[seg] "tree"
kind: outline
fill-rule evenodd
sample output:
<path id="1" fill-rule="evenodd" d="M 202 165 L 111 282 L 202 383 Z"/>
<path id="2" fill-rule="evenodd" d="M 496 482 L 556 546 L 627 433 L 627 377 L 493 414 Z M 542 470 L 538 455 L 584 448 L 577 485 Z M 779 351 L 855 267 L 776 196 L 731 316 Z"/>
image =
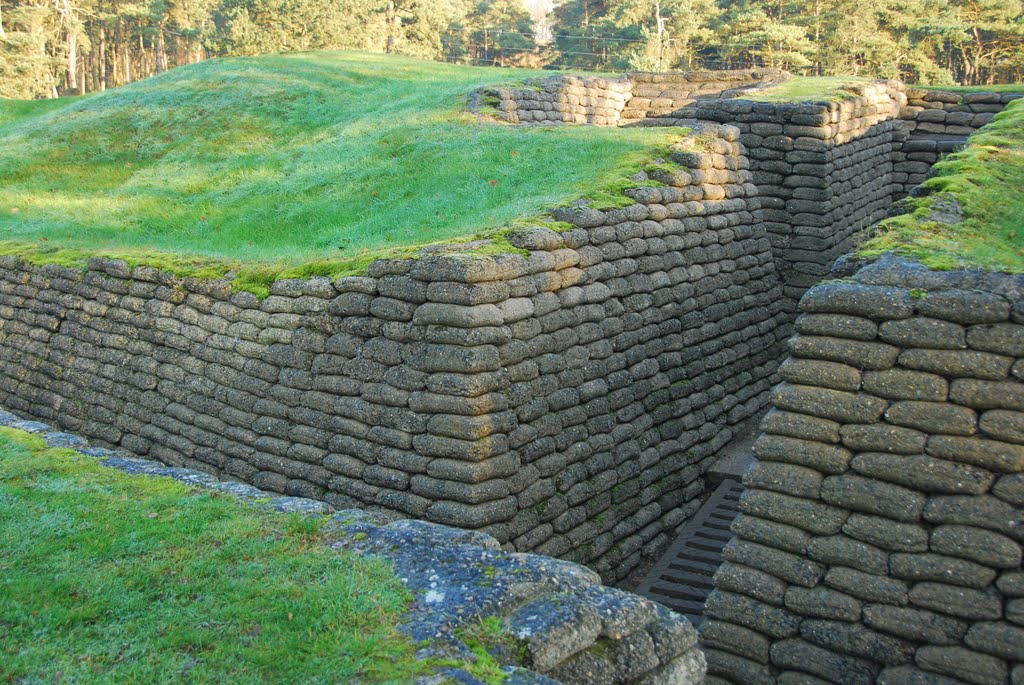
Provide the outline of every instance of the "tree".
<path id="1" fill-rule="evenodd" d="M 951 24 L 956 33 L 950 42 L 958 58 L 957 74 L 964 83 L 971 84 L 993 83 L 1000 69 L 1021 52 L 1021 43 L 1024 39 L 1024 5 L 1018 0 L 951 0 Z"/>
<path id="2" fill-rule="evenodd" d="M 17 30 L 18 25 L 10 21 L 11 29 L 0 36 L 0 98 L 32 99 L 53 96 L 52 84 L 46 84 L 50 68 L 50 59 L 46 54 L 39 37 L 28 31 Z"/>
<path id="3" fill-rule="evenodd" d="M 730 59 L 734 66 L 763 66 L 791 70 L 800 70 L 811 66 L 815 53 L 815 45 L 808 37 L 806 29 L 798 23 L 799 17 L 788 13 L 785 4 L 779 3 L 741 3 L 723 15 L 719 23 L 719 31 L 723 38 L 722 54 Z"/>
<path id="4" fill-rule="evenodd" d="M 536 46 L 533 37 L 533 22 L 524 5 L 518 0 L 483 0 L 471 9 L 465 20 L 465 24 L 452 33 L 467 34 L 468 42 L 467 58 L 472 63 L 502 66 L 523 63 L 525 56 L 531 54 Z"/>
<path id="5" fill-rule="evenodd" d="M 692 68 L 694 56 L 694 44 L 712 38 L 714 34 L 711 24 L 721 11 L 712 0 L 626 0 L 619 4 L 613 16 L 613 23 L 628 36 L 630 28 L 639 28 L 638 35 L 644 41 L 641 46 L 633 49 L 629 64 L 634 68 L 650 71 L 662 71 L 677 67 Z"/>
<path id="6" fill-rule="evenodd" d="M 475 64 L 549 66 L 616 71 L 768 66 L 803 72 L 898 77 L 914 82 L 979 84 L 1018 81 L 1024 77 L 1024 8 L 1020 0 L 561 0 L 548 12 L 552 0 L 530 0 L 533 18 L 522 0 L 0 0 L 0 97 L 54 97 L 60 94 L 104 90 L 212 56 L 251 55 L 310 49 L 367 49 Z"/>
<path id="7" fill-rule="evenodd" d="M 33 98 L 57 96 L 57 81 L 54 75 L 60 61 L 49 48 L 58 34 L 54 14 L 48 5 L 22 4 L 11 7 L 5 15 L 6 26 L 0 42 L 0 97 Z"/>
<path id="8" fill-rule="evenodd" d="M 334 2 L 327 0 L 222 0 L 213 8 L 212 19 L 213 29 L 205 38 L 206 45 L 214 54 L 229 55 L 253 55 L 300 50 L 351 48 L 367 47 L 360 28 L 375 20 L 375 6 L 353 0 Z"/>
<path id="9" fill-rule="evenodd" d="M 559 66 L 601 69 L 607 69 L 625 65 L 631 44 L 611 19 L 615 6 L 613 0 L 569 0 L 556 6 L 552 14 L 554 41 L 549 47 L 551 57 Z"/>

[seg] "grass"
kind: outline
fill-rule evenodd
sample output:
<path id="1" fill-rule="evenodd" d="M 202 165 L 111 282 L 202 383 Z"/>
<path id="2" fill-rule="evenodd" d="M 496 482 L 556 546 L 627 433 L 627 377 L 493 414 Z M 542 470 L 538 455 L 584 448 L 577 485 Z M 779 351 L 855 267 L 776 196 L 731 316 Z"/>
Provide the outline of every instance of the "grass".
<path id="1" fill-rule="evenodd" d="M 473 672 L 476 677 L 487 685 L 498 685 L 506 680 L 506 674 L 492 652 L 509 651 L 513 642 L 497 616 L 490 617 L 469 621 L 464 627 L 457 631 L 457 635 L 470 649 L 476 657 L 476 662 L 473 666 Z M 523 653 L 514 653 L 507 655 L 519 663 L 527 663 L 528 654 Z"/>
<path id="2" fill-rule="evenodd" d="M 394 629 L 412 597 L 383 560 L 337 553 L 319 541 L 322 520 L 263 511 L 209 491 L 190 489 L 171 479 L 128 476 L 69 450 L 47 449 L 41 439 L 12 429 L 0 429 L 0 642 L 0 682 L 148 683 L 409 682 L 427 667 L 413 659 L 414 646 Z"/>
<path id="3" fill-rule="evenodd" d="M 929 192 L 928 196 L 909 199 L 909 213 L 883 221 L 860 251 L 869 258 L 892 250 L 907 255 L 934 269 L 978 268 L 1013 273 L 1024 273 L 1024 108 L 1024 101 L 1019 100 L 1012 103 L 989 124 L 970 137 L 968 148 L 950 155 L 935 165 L 937 175 L 922 184 Z M 962 207 L 965 219 L 955 225 L 928 220 L 934 204 L 944 198 L 954 198 Z"/>
<path id="4" fill-rule="evenodd" d="M 848 87 L 853 84 L 866 84 L 874 79 L 854 76 L 838 76 L 818 77 L 796 76 L 791 79 L 774 86 L 752 93 L 747 99 L 769 102 L 828 101 L 849 99 L 859 95 Z M 1024 84 L 1002 84 L 985 86 L 956 86 L 908 85 L 908 87 L 964 93 L 975 92 L 1024 93 Z"/>
<path id="5" fill-rule="evenodd" d="M 474 88 L 551 72 L 454 66 L 379 54 L 328 52 L 216 60 L 177 69 L 123 88 L 61 104 L 4 103 L 0 122 L 0 235 L 0 253 L 25 255 L 39 261 L 78 265 L 97 252 L 203 276 L 241 270 L 262 271 L 256 282 L 295 269 L 298 276 L 363 268 L 370 258 L 391 249 L 470 237 L 609 186 L 614 188 L 679 134 L 664 130 L 581 127 L 522 128 L 480 121 L 464 111 L 464 96 Z"/>
<path id="6" fill-rule="evenodd" d="M 14 100 L 0 98 L 0 135 L 2 135 L 5 129 L 27 118 L 41 115 L 56 109 L 63 108 L 76 99 L 81 100 L 82 98 L 49 99 L 41 100 Z"/>
<path id="7" fill-rule="evenodd" d="M 971 93 L 978 92 L 989 93 L 993 92 L 998 93 L 1024 93 L 1024 84 L 996 84 L 992 85 L 967 86 L 955 85 L 915 85 L 907 87 L 926 89 L 929 90 L 938 90 L 961 93 Z"/>
<path id="8" fill-rule="evenodd" d="M 768 88 L 756 91 L 745 98 L 757 101 L 772 102 L 827 101 L 850 99 L 859 95 L 848 88 L 851 84 L 866 83 L 872 79 L 853 76 L 839 76 L 817 77 L 796 76 L 789 80 Z"/>

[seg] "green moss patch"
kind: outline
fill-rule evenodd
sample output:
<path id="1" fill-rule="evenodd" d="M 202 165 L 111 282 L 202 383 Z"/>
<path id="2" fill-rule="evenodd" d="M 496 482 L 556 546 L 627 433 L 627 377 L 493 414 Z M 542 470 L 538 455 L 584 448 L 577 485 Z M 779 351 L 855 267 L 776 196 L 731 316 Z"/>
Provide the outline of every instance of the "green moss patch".
<path id="1" fill-rule="evenodd" d="M 874 257 L 891 250 L 911 257 L 934 269 L 978 268 L 1011 273 L 1024 273 L 1024 126 L 1024 102 L 1017 100 L 989 124 L 970 137 L 968 148 L 950 155 L 935 166 L 936 175 L 922 184 L 928 195 L 907 200 L 908 213 L 881 222 L 872 236 L 859 250 L 864 257 Z M 963 221 L 955 222 L 934 219 L 942 210 L 941 204 L 952 200 L 959 204 L 963 213 Z"/>

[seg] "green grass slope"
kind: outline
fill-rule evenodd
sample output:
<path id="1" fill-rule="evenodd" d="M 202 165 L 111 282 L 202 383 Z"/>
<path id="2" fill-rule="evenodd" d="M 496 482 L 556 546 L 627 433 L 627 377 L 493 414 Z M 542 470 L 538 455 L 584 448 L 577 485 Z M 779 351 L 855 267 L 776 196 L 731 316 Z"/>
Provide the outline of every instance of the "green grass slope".
<path id="1" fill-rule="evenodd" d="M 0 98 L 0 136 L 8 128 L 21 121 L 28 118 L 41 115 L 52 110 L 66 107 L 69 103 L 83 98 L 50 99 L 44 100 L 13 100 Z"/>
<path id="2" fill-rule="evenodd" d="M 849 87 L 859 84 L 868 83 L 871 79 L 853 76 L 794 76 L 793 78 L 773 86 L 753 92 L 747 99 L 766 102 L 832 101 L 849 99 L 857 96 L 856 92 Z"/>
<path id="3" fill-rule="evenodd" d="M 410 682 L 428 666 L 414 659 L 415 646 L 394 629 L 412 597 L 384 561 L 337 552 L 320 541 L 321 520 L 257 510 L 230 497 L 189 488 L 171 479 L 129 476 L 69 450 L 47 449 L 42 440 L 16 430 L 0 430 L 0 683 L 291 683 Z"/>
<path id="4" fill-rule="evenodd" d="M 748 99 L 770 102 L 831 101 L 850 99 L 857 96 L 856 86 L 865 84 L 875 80 L 867 77 L 847 76 L 796 76 L 789 80 L 753 93 Z M 963 93 L 980 92 L 1017 93 L 1024 92 L 1024 84 L 1003 84 L 986 86 L 945 86 L 913 85 L 908 87 Z"/>
<path id="5" fill-rule="evenodd" d="M 990 93 L 994 92 L 999 93 L 1020 93 L 1024 92 L 1024 83 L 1017 83 L 1013 84 L 1000 84 L 971 86 L 949 85 L 914 85 L 915 88 L 922 88 L 928 90 L 937 90 L 961 93 Z"/>
<path id="6" fill-rule="evenodd" d="M 985 127 L 970 137 L 968 147 L 947 157 L 935 165 L 937 175 L 922 184 L 930 191 L 926 197 L 908 199 L 908 213 L 882 222 L 877 228 L 875 235 L 862 246 L 861 253 L 869 257 L 893 250 L 912 257 L 935 269 L 980 268 L 1013 273 L 1024 273 L 1024 100 L 1017 100 Z M 933 211 L 950 198 L 962 207 L 964 220 L 957 223 L 933 221 Z"/>
<path id="7" fill-rule="evenodd" d="M 277 268 L 324 260 L 355 260 L 394 246 L 426 244 L 470 235 L 569 200 L 619 179 L 670 137 L 665 131 L 584 127 L 522 128 L 481 121 L 465 112 L 464 96 L 476 87 L 529 77 L 541 72 L 463 67 L 377 54 L 330 52 L 217 60 L 181 68 L 127 87 L 57 106 L 9 103 L 0 106 L 0 237 L 0 252 L 50 253 L 50 261 L 74 262 L 90 252 L 120 255 L 162 263 L 146 253 L 175 253 L 242 264 L 273 263 Z"/>

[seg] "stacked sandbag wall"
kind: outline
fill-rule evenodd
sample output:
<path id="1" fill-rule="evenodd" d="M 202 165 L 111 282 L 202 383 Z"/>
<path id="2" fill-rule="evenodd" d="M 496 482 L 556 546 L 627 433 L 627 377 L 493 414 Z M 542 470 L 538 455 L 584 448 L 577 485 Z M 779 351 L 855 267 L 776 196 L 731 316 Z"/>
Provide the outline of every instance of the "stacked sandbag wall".
<path id="1" fill-rule="evenodd" d="M 154 268 L 95 258 L 85 271 L 53 265 L 37 267 L 11 257 L 0 258 L 0 404 L 95 439 L 176 465 L 243 480 L 270 491 L 325 500 L 337 507 L 379 508 L 448 525 L 484 530 L 511 548 L 538 551 L 591 564 L 608 580 L 621 579 L 697 508 L 709 457 L 730 438 L 731 427 L 765 406 L 787 328 L 767 235 L 754 219 L 759 202 L 734 128 L 724 127 L 701 136 L 706 150 L 678 154 L 691 169 L 660 173 L 664 186 L 637 188 L 628 207 L 604 211 L 580 206 L 557 213 L 573 230 L 530 229 L 508 236 L 519 251 L 493 256 L 427 251 L 417 259 L 381 259 L 363 277 L 277 281 L 266 299 L 232 289 L 228 282 L 180 278 Z"/>
<path id="2" fill-rule="evenodd" d="M 487 667 L 489 676 L 500 668 L 503 682 L 524 685 L 592 685 L 596 672 L 605 685 L 701 685 L 706 668 L 694 626 L 687 619 L 658 604 L 623 591 L 602 586 L 596 573 L 579 565 L 539 555 L 501 551 L 496 539 L 481 533 L 359 509 L 334 511 L 322 501 L 281 495 L 191 469 L 172 467 L 119 450 L 100 448 L 79 437 L 34 420 L 24 420 L 0 407 L 0 427 L 30 433 L 50 447 L 73 450 L 83 457 L 136 478 L 173 479 L 196 491 L 236 498 L 256 508 L 316 519 L 321 533 L 311 544 L 329 546 L 334 552 L 376 557 L 387 563 L 412 596 L 396 630 L 417 645 L 415 656 L 425 667 L 417 682 L 478 683 L 481 669 L 465 668 L 478 663 L 483 648 L 493 660 Z"/>
<path id="3" fill-rule="evenodd" d="M 616 78 L 604 78 L 561 75 L 527 81 L 524 85 L 482 89 L 475 94 L 477 106 L 488 105 L 494 107 L 500 119 L 509 123 L 531 125 L 551 125 L 569 123 L 615 126 L 620 125 L 676 125 L 673 112 L 700 99 L 733 97 L 744 90 L 779 82 L 789 77 L 784 71 L 770 69 L 673 73 L 635 73 Z"/>
<path id="4" fill-rule="evenodd" d="M 763 408 L 787 330 L 767 237 L 754 221 L 757 199 L 734 129 L 727 128 L 706 153 L 687 152 L 676 156 L 690 170 L 658 177 L 667 185 L 629 191 L 638 204 L 617 210 L 567 209 L 554 214 L 579 228 L 559 235 L 539 231 L 513 238 L 549 269 L 532 277 L 543 292 L 532 297 L 532 315 L 515 324 L 525 331 L 499 350 L 512 382 L 510 398 L 519 426 L 508 436 L 523 465 L 515 479 L 520 507 L 507 526 L 515 546 L 591 564 L 609 580 L 624 577 L 646 554 L 662 549 L 676 527 L 694 513 L 705 487 L 702 475 L 715 452 L 731 438 L 733 426 Z"/>
<path id="5" fill-rule="evenodd" d="M 500 119 L 512 124 L 535 125 L 551 125 L 567 123 L 606 125 L 611 126 L 618 125 L 621 114 L 630 95 L 632 84 L 627 78 L 598 78 L 567 75 L 561 75 L 529 81 L 525 85 L 516 87 L 487 88 L 480 91 L 481 102 L 494 107 Z"/>
<path id="6" fill-rule="evenodd" d="M 766 87 L 786 80 L 791 77 L 784 71 L 773 69 L 751 69 L 747 70 L 707 71 L 676 73 L 635 73 L 628 76 L 632 85 L 630 98 L 620 116 L 619 125 L 664 126 L 679 125 L 677 111 L 700 100 L 729 99 L 753 89 Z"/>
<path id="7" fill-rule="evenodd" d="M 789 358 L 754 450 L 759 459 L 747 474 L 733 541 L 726 547 L 702 630 L 712 683 L 966 683 L 1003 685 L 1024 682 L 1024 277 L 973 272 L 937 272 L 887 257 L 860 271 L 853 282 L 822 284 L 804 295 Z"/>
<path id="8" fill-rule="evenodd" d="M 907 103 L 900 111 L 900 127 L 905 133 L 905 140 L 894 152 L 894 178 L 898 186 L 893 199 L 901 199 L 925 179 L 931 168 L 944 155 L 962 148 L 968 136 L 987 124 L 1013 100 L 1022 97 L 1024 93 L 969 92 L 965 93 L 911 87 L 906 89 Z"/>
<path id="9" fill-rule="evenodd" d="M 910 87 L 906 89 L 907 103 L 901 110 L 900 118 L 908 122 L 907 130 L 920 134 L 944 134 L 958 136 L 968 136 L 979 128 L 987 124 L 1013 100 L 1022 97 L 1022 93 L 970 92 L 960 93 L 935 89 L 924 89 Z"/>
<path id="10" fill-rule="evenodd" d="M 892 159 L 895 138 L 900 135 L 895 120 L 905 99 L 898 82 L 883 82 L 862 86 L 860 96 L 837 101 L 790 104 L 739 99 L 701 102 L 680 111 L 680 116 L 733 124 L 740 129 L 762 205 L 759 217 L 771 235 L 779 273 L 792 312 L 800 296 L 825 276 L 836 258 L 848 251 L 859 232 L 885 216 L 893 194 Z"/>

